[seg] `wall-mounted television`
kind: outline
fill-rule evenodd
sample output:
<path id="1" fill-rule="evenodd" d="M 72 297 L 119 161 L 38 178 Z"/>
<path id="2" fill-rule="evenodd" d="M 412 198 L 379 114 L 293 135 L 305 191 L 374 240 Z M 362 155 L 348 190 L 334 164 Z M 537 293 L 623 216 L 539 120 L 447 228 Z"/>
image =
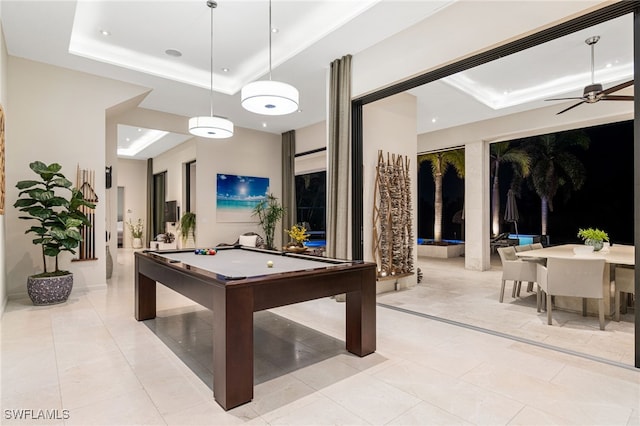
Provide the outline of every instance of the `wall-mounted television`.
<path id="1" fill-rule="evenodd" d="M 164 216 L 165 222 L 173 222 L 171 223 L 177 222 L 178 218 L 178 210 L 177 201 L 173 200 L 175 201 L 166 201 L 165 204 Z"/>

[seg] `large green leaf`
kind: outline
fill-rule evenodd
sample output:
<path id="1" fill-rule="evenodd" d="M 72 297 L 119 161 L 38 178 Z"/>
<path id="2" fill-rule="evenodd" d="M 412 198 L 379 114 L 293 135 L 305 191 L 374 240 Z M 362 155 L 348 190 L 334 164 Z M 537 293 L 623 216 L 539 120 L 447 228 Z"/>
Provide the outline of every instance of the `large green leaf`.
<path id="1" fill-rule="evenodd" d="M 40 206 L 32 206 L 34 207 L 25 208 L 21 211 L 23 211 L 36 218 L 42 220 L 48 219 L 53 214 L 54 214 L 51 210 L 44 208 Z"/>
<path id="2" fill-rule="evenodd" d="M 50 183 L 53 186 L 68 188 L 71 187 L 72 184 L 73 183 L 64 177 L 57 177 L 59 178 L 52 179 Z"/>
<path id="3" fill-rule="evenodd" d="M 40 235 L 45 235 L 47 231 L 47 228 L 39 226 L 31 226 L 25 233 L 33 232 Z"/>
<path id="4" fill-rule="evenodd" d="M 28 207 L 33 205 L 37 203 L 37 201 L 33 199 L 29 199 L 23 198 L 22 199 L 18 199 L 14 204 L 14 207 L 19 208 L 24 207 Z"/>
<path id="5" fill-rule="evenodd" d="M 68 229 L 66 232 L 67 237 L 75 240 L 80 241 L 82 240 L 82 236 L 78 230 L 74 228 L 72 229 Z"/>
<path id="6" fill-rule="evenodd" d="M 66 238 L 66 233 L 64 230 L 60 229 L 51 229 L 50 232 L 51 237 L 52 237 L 57 240 L 62 240 Z"/>
<path id="7" fill-rule="evenodd" d="M 16 185 L 17 188 L 21 190 L 27 189 L 37 185 L 42 185 L 42 182 L 34 180 L 22 180 L 24 181 L 19 181 Z"/>
<path id="8" fill-rule="evenodd" d="M 45 246 L 44 251 L 44 253 L 46 256 L 55 257 L 62 251 L 57 247 L 49 246 Z"/>
<path id="9" fill-rule="evenodd" d="M 76 228 L 82 225 L 83 223 L 84 222 L 80 219 L 72 217 L 69 217 L 65 219 L 65 222 L 66 228 Z"/>

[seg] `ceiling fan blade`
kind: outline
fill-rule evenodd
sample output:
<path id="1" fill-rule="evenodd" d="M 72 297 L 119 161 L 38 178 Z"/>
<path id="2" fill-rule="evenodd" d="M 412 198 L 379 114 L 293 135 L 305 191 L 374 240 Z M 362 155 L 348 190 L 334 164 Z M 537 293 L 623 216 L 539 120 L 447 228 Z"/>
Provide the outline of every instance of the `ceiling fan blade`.
<path id="1" fill-rule="evenodd" d="M 568 97 L 566 98 L 559 98 L 545 99 L 545 101 L 552 101 L 569 100 L 584 100 L 584 98 L 582 97 Z"/>
<path id="2" fill-rule="evenodd" d="M 612 93 L 630 86 L 634 84 L 634 80 L 630 80 L 630 81 L 625 82 L 607 89 L 603 90 L 601 93 L 606 95 L 610 93 Z"/>
<path id="3" fill-rule="evenodd" d="M 586 102 L 584 101 L 577 103 L 557 113 L 556 115 L 559 115 L 572 109 Z"/>
<path id="4" fill-rule="evenodd" d="M 620 95 L 607 95 L 600 98 L 600 100 L 604 100 L 623 101 L 632 101 L 634 100 L 634 96 Z"/>

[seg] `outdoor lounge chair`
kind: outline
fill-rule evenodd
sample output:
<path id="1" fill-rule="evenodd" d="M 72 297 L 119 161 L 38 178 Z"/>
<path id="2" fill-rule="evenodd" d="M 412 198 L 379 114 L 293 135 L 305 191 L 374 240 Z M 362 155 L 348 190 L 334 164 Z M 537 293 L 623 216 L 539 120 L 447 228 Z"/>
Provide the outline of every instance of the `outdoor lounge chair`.
<path id="1" fill-rule="evenodd" d="M 490 241 L 491 251 L 494 252 L 500 247 L 517 246 L 520 240 L 516 239 L 509 238 L 509 233 L 502 233 L 494 237 Z"/>

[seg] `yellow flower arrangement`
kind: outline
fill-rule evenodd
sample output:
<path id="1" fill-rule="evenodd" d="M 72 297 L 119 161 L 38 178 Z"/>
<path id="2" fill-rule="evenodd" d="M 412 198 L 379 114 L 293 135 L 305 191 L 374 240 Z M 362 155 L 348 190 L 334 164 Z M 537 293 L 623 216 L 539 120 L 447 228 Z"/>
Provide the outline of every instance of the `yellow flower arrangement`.
<path id="1" fill-rule="evenodd" d="M 310 234 L 306 234 L 306 228 L 302 226 L 294 225 L 289 228 L 291 229 L 285 230 L 292 240 L 299 244 L 301 244 L 308 239 L 309 235 Z"/>

